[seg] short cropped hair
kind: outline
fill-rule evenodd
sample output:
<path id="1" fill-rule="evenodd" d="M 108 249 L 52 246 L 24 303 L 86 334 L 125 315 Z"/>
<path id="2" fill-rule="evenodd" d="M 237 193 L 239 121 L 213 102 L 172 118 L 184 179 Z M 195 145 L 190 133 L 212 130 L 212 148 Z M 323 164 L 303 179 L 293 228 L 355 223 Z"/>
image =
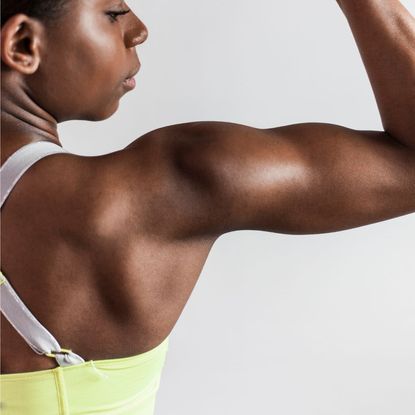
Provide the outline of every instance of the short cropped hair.
<path id="1" fill-rule="evenodd" d="M 11 16 L 21 13 L 28 15 L 30 17 L 36 18 L 46 24 L 51 22 L 62 16 L 65 12 L 70 1 L 71 0 L 1 0 L 1 27 Z"/>

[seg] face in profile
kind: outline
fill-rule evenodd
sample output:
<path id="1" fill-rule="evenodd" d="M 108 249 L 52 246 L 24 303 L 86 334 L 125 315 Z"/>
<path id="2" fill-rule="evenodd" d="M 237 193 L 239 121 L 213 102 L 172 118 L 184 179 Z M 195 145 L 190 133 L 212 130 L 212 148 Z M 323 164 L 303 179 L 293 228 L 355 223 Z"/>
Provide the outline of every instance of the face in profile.
<path id="1" fill-rule="evenodd" d="M 59 122 L 74 119 L 96 121 L 108 118 L 117 110 L 120 98 L 135 86 L 133 80 L 126 81 L 138 72 L 140 65 L 136 47 L 147 39 L 147 29 L 125 2 L 116 0 L 69 0 L 65 13 L 54 21 L 44 23 L 21 14 L 11 17 L 2 27 L 2 50 L 2 68 L 6 68 L 1 80 L 6 80 L 6 87 L 22 87 L 39 107 L 51 115 Z M 15 63 L 13 52 L 17 49 L 35 62 L 31 71 L 24 71 Z"/>

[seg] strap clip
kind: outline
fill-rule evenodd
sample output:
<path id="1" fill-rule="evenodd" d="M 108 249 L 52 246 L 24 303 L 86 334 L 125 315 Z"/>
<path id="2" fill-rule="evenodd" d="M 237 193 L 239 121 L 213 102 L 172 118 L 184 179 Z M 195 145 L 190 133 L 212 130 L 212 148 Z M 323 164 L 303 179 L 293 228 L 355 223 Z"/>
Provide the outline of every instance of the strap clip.
<path id="1" fill-rule="evenodd" d="M 56 358 L 56 355 L 61 354 L 68 354 L 72 353 L 72 351 L 71 349 L 67 349 L 61 348 L 61 351 L 53 351 L 50 353 L 45 353 L 45 355 L 52 358 Z"/>

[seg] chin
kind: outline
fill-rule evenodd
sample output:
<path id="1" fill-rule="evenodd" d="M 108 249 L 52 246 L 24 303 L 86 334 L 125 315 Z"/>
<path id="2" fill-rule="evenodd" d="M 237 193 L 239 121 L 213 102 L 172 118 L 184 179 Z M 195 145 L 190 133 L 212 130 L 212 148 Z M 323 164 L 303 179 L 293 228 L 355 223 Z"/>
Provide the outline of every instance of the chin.
<path id="1" fill-rule="evenodd" d="M 109 118 L 114 114 L 115 114 L 119 107 L 119 101 L 117 101 L 114 105 L 110 107 L 103 108 L 99 111 L 95 111 L 89 113 L 80 119 L 90 121 L 101 121 L 105 120 Z"/>

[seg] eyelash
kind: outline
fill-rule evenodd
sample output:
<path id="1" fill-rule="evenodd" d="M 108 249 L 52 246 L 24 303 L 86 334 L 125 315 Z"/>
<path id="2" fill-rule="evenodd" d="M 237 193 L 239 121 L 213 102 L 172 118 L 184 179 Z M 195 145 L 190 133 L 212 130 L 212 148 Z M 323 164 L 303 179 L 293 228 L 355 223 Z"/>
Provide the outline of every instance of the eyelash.
<path id="1" fill-rule="evenodd" d="M 113 11 L 105 13 L 109 16 L 110 16 L 111 21 L 114 22 L 118 21 L 117 18 L 118 16 L 123 15 L 124 15 L 130 12 L 130 10 L 126 10 L 124 11 Z"/>

